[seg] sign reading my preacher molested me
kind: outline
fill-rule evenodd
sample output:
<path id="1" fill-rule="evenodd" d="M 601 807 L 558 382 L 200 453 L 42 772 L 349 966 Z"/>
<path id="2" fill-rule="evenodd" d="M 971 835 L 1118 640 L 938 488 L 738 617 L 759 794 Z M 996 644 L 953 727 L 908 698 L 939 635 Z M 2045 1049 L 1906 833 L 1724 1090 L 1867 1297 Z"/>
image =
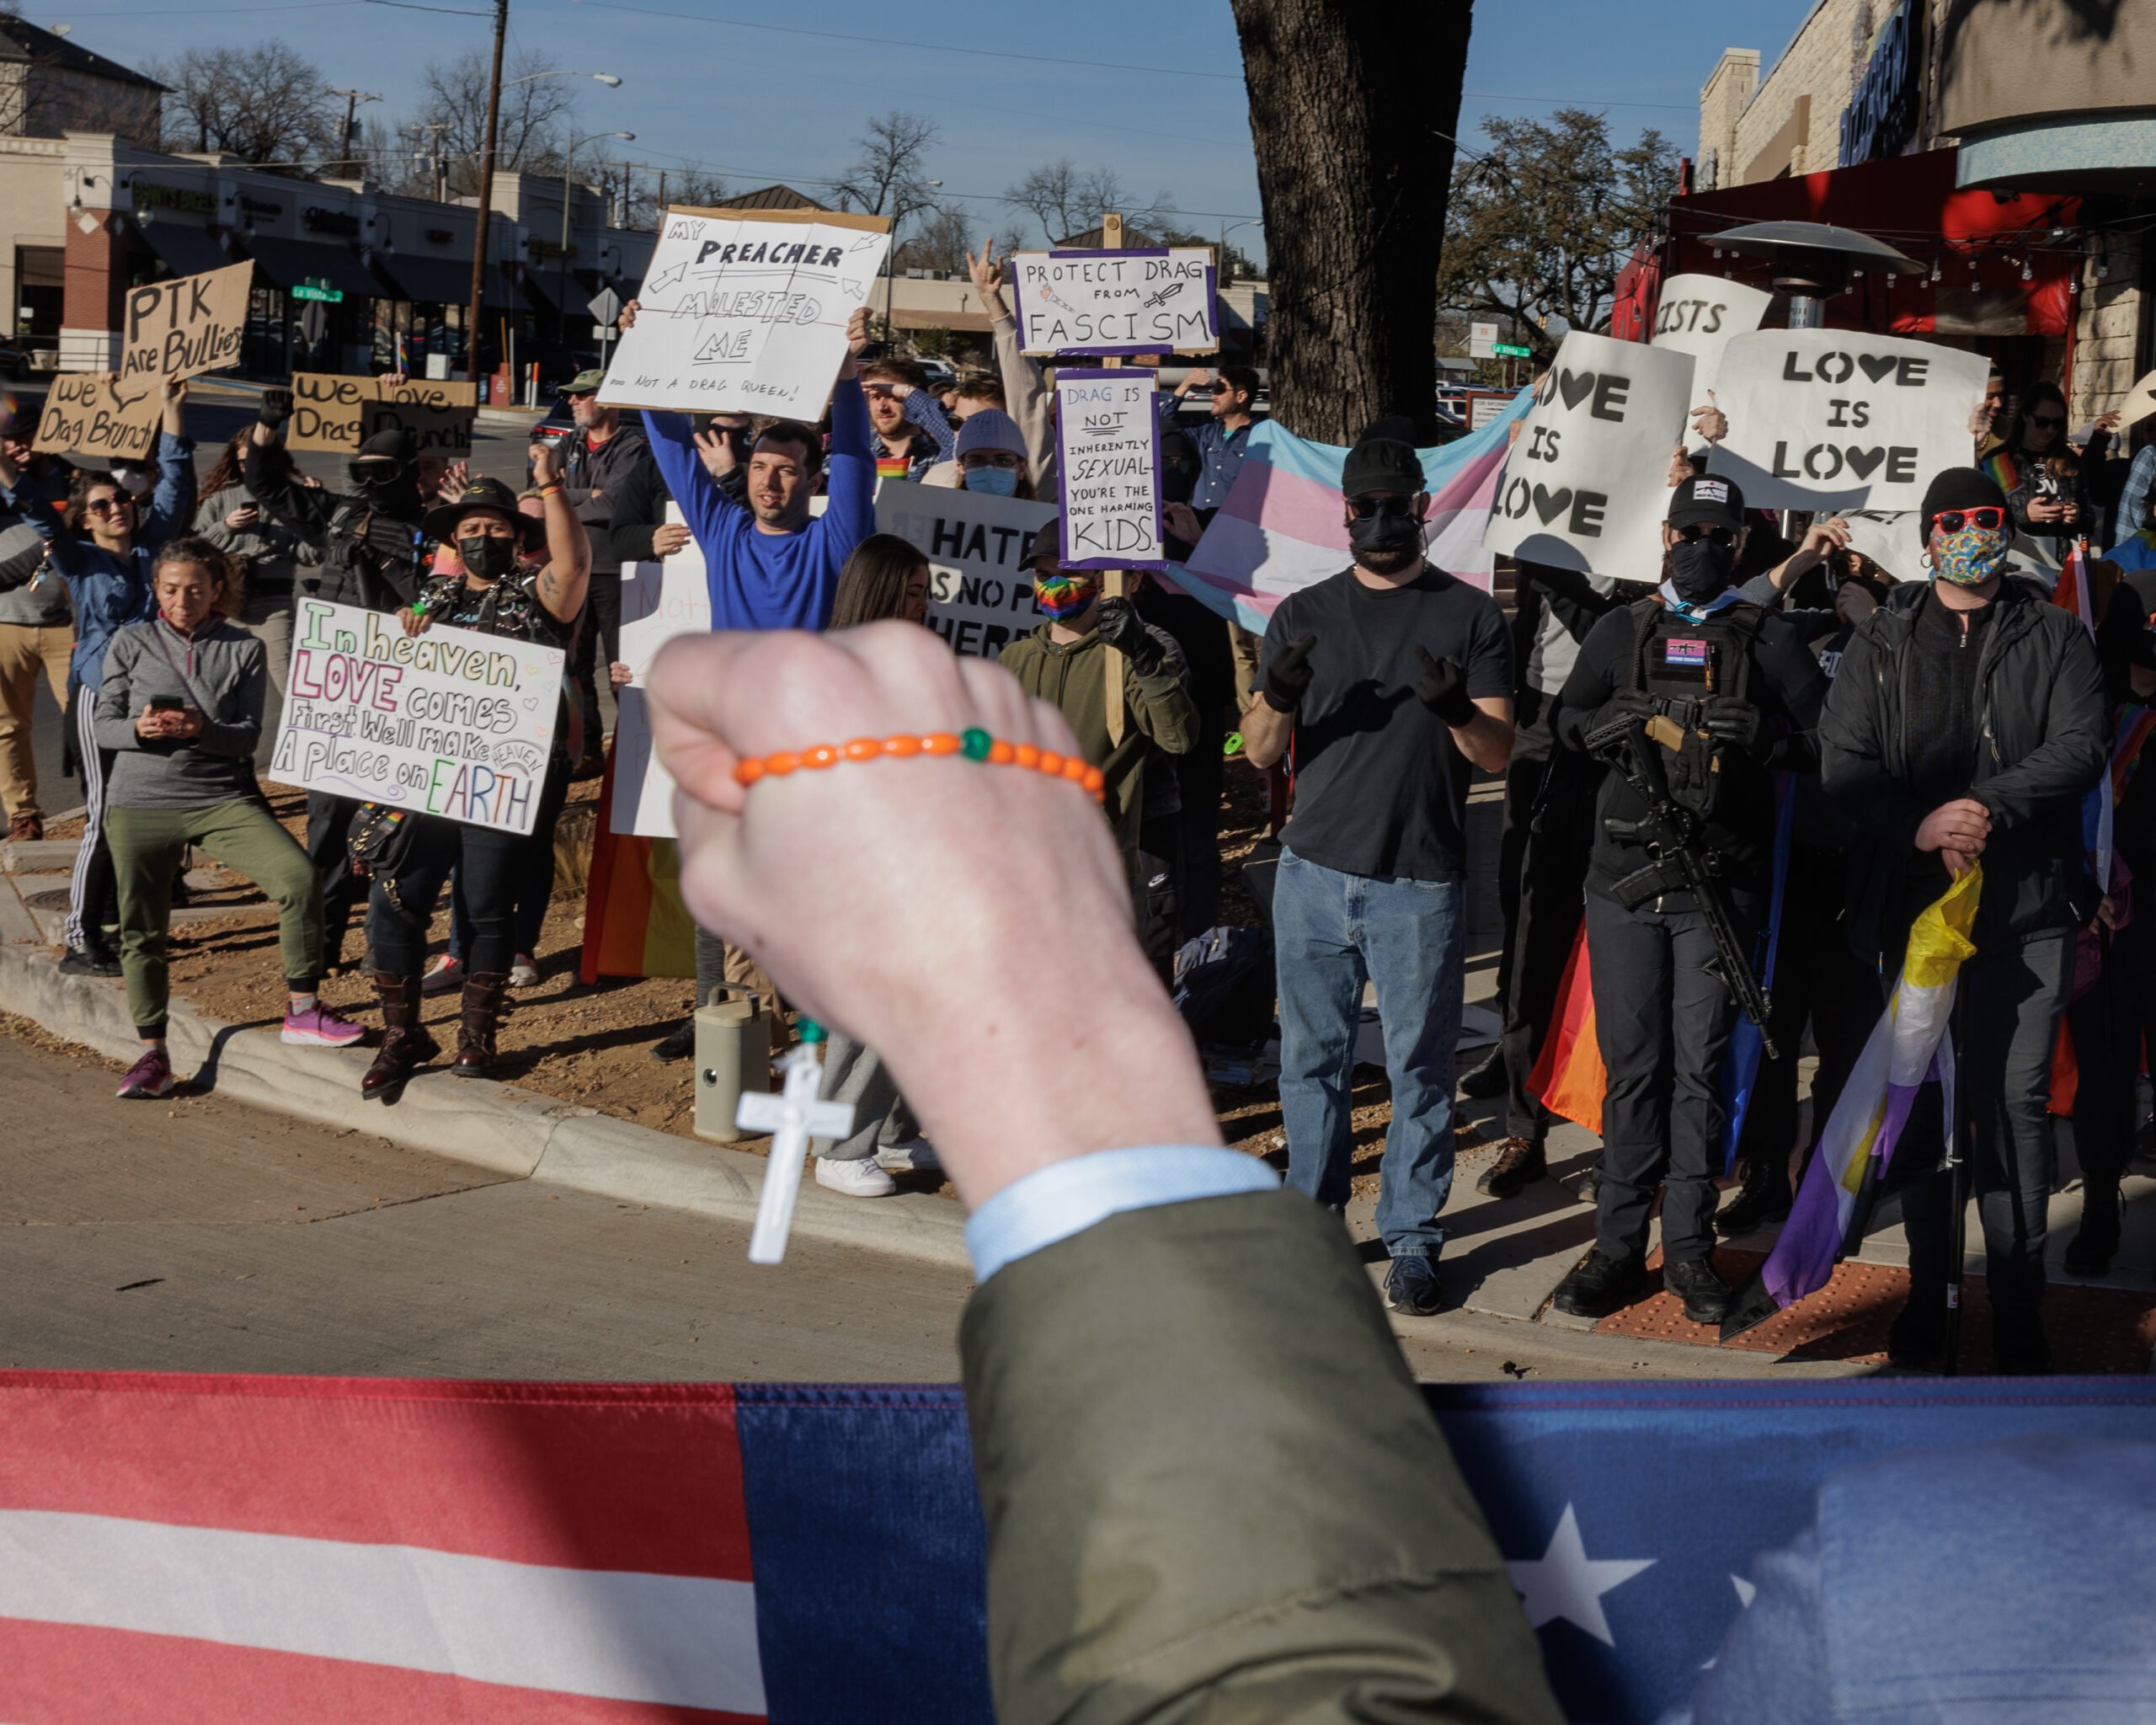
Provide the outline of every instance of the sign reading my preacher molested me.
<path id="1" fill-rule="evenodd" d="M 250 262 L 129 290 L 123 302 L 120 376 L 122 383 L 157 385 L 166 379 L 190 377 L 237 364 L 248 312 L 253 264 Z"/>
<path id="2" fill-rule="evenodd" d="M 878 489 L 875 499 L 877 531 L 905 537 L 928 558 L 931 573 L 928 622 L 958 654 L 995 660 L 1005 646 L 1046 620 L 1035 601 L 1026 551 L 1038 529 L 1056 518 L 1056 507 L 1047 503 L 888 479 Z"/>
<path id="3" fill-rule="evenodd" d="M 815 422 L 820 415 L 846 352 L 846 330 L 851 314 L 867 303 L 890 243 L 886 218 L 827 211 L 693 212 L 669 210 L 638 299 L 638 318 L 621 336 L 597 398 L 604 404 L 678 410 L 750 412 Z"/>
<path id="4" fill-rule="evenodd" d="M 1669 459 L 1689 403 L 1694 362 L 1690 355 L 1574 330 L 1566 334 L 1509 450 L 1482 542 L 1491 551 L 1614 579 L 1657 579 L 1660 563 L 1659 527 L 1668 508 Z"/>
<path id="5" fill-rule="evenodd" d="M 1061 559 L 1066 566 L 1096 569 L 1166 567 L 1166 559 L 1161 519 L 1156 372 L 1150 370 L 1059 370 L 1054 380 L 1061 492 Z"/>
<path id="6" fill-rule="evenodd" d="M 1219 349 L 1217 278 L 1213 248 L 1174 247 L 1132 249 L 1020 252 L 1011 254 L 1012 303 L 1024 352 L 1035 355 L 1122 355 L 1166 352 L 1210 353 Z"/>
<path id="7" fill-rule="evenodd" d="M 1968 466 L 1972 458 L 1971 413 L 1983 399 L 1989 362 L 1984 356 L 1924 342 L 1844 329 L 1763 330 L 1732 339 L 1722 354 L 1716 393 L 1730 425 L 1727 437 L 1710 448 L 1709 471 L 1737 480 L 1749 507 L 1817 510 L 1855 508 L 1890 512 L 1919 509 L 1927 484 L 1944 467 Z"/>
<path id="8" fill-rule="evenodd" d="M 402 425 L 414 431 L 423 452 L 469 457 L 476 413 L 476 387 L 470 382 L 297 373 L 292 376 L 293 413 L 286 434 L 287 446 L 296 451 L 328 451 L 352 456 L 364 438 L 388 425 Z"/>
<path id="9" fill-rule="evenodd" d="M 302 597 L 294 613 L 288 688 L 269 776 L 283 784 L 520 834 L 534 826 L 556 724 L 564 655 L 561 649 L 441 625 L 408 637 L 397 617 Z"/>

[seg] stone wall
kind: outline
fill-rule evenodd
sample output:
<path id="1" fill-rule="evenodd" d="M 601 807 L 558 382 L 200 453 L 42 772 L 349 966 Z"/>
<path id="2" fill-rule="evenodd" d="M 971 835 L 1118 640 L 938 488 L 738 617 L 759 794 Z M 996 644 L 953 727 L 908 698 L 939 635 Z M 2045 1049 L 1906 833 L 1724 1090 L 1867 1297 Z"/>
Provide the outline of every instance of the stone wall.
<path id="1" fill-rule="evenodd" d="M 2128 235 L 2112 237 L 2108 248 L 2108 275 L 2097 280 L 2093 259 L 2083 265 L 2081 290 L 2076 296 L 2073 371 L 2070 387 L 2069 423 L 2076 425 L 2121 405 L 2122 397 L 2140 374 L 2138 358 L 2143 312 L 2142 248 L 2137 239 Z M 2132 428 L 2126 425 L 2121 430 L 2130 436 Z"/>

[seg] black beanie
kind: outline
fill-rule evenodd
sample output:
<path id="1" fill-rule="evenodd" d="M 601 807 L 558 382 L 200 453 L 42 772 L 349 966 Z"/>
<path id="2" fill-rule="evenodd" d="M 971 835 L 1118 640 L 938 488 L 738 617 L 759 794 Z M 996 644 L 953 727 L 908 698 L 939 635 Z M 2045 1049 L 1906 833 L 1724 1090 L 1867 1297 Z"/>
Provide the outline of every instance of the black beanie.
<path id="1" fill-rule="evenodd" d="M 1987 507 L 2005 508 L 2005 495 L 1998 483 L 1985 473 L 1973 467 L 1945 468 L 1929 484 L 1918 519 L 1920 543 L 1928 547 L 1930 522 L 1940 511 Z"/>
<path id="2" fill-rule="evenodd" d="M 1426 489 L 1427 480 L 1413 444 L 1397 437 L 1366 435 L 1348 454 L 1343 466 L 1342 494 L 1350 499 L 1374 493 L 1396 493 L 1412 496 Z"/>
<path id="3" fill-rule="evenodd" d="M 355 459 L 391 458 L 402 462 L 412 461 L 417 454 L 417 441 L 410 430 L 401 426 L 391 426 L 378 431 L 360 444 Z"/>

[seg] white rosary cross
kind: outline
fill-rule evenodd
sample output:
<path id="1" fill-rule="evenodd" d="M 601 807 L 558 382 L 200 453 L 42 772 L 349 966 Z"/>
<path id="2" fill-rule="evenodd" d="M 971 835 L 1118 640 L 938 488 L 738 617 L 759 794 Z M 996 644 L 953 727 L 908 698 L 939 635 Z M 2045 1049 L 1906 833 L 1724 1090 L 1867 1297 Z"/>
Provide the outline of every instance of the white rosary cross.
<path id="1" fill-rule="evenodd" d="M 775 1063 L 786 1076 L 781 1093 L 745 1092 L 739 1100 L 735 1124 L 740 1130 L 771 1133 L 773 1140 L 748 1254 L 751 1263 L 774 1265 L 782 1262 L 811 1140 L 836 1141 L 851 1135 L 856 1110 L 851 1103 L 819 1101 L 823 1070 L 819 1042 L 804 1042 Z"/>

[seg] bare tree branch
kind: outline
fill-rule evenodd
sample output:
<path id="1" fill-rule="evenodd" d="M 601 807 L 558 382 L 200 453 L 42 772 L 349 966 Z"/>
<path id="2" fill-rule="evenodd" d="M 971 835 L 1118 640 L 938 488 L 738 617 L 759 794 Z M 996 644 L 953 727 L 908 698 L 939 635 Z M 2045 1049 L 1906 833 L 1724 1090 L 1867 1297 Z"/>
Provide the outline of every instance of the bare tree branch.
<path id="1" fill-rule="evenodd" d="M 271 40 L 248 48 L 190 49 L 174 63 L 153 74 L 169 87 L 167 105 L 168 143 L 179 149 L 222 152 L 254 163 L 301 163 L 319 152 L 337 151 L 341 120 L 318 68 L 302 55 L 281 41 Z"/>
<path id="2" fill-rule="evenodd" d="M 920 115 L 894 110 L 868 121 L 857 143 L 857 159 L 835 186 L 842 209 L 857 207 L 867 214 L 888 216 L 897 225 L 933 204 L 934 190 L 926 183 L 926 155 L 941 136 L 933 122 Z"/>

